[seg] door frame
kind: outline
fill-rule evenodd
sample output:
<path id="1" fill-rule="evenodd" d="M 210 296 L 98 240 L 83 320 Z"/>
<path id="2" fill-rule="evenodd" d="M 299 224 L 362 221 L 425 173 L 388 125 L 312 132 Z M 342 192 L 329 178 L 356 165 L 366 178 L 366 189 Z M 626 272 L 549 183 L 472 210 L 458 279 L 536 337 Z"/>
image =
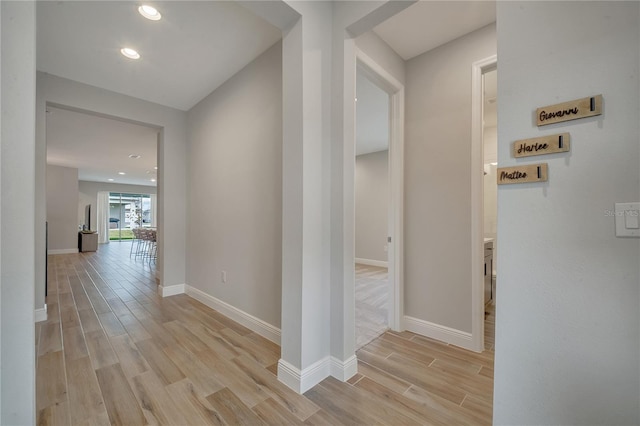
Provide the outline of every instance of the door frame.
<path id="1" fill-rule="evenodd" d="M 388 233 L 391 240 L 388 244 L 389 292 L 391 301 L 388 314 L 388 326 L 395 331 L 404 331 L 404 319 L 403 245 L 404 191 L 404 85 L 360 49 L 356 48 L 356 67 L 361 70 L 368 78 L 389 95 L 389 196 Z M 345 160 L 351 162 L 351 173 L 355 173 L 355 157 Z M 355 131 L 353 142 L 355 151 Z M 355 198 L 350 201 L 355 205 Z M 353 262 L 355 264 L 355 250 Z"/>
<path id="2" fill-rule="evenodd" d="M 484 170 L 483 121 L 483 74 L 497 68 L 497 55 L 493 55 L 472 63 L 472 136 L 471 159 L 471 259 L 472 275 L 471 279 L 472 291 L 472 350 L 479 352 L 484 351 L 484 315 L 485 309 L 484 296 Z"/>

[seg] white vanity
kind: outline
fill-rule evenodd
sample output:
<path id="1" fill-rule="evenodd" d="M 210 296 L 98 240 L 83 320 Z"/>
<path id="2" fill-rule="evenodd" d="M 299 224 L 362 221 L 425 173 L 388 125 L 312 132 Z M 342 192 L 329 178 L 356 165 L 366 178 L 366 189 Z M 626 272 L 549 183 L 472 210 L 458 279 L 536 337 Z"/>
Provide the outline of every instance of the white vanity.
<path id="1" fill-rule="evenodd" d="M 493 282 L 493 246 L 494 248 L 493 238 L 484 238 L 484 300 L 485 304 L 488 304 L 494 300 L 495 294 L 495 285 Z"/>

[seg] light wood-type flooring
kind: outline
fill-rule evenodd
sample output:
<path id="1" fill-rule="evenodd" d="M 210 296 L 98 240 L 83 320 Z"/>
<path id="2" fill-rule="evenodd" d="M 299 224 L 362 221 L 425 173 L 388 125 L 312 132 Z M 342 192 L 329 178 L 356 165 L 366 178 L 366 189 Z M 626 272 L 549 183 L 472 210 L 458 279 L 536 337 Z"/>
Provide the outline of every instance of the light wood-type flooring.
<path id="1" fill-rule="evenodd" d="M 38 424 L 81 425 L 137 425 L 150 424 L 173 425 L 263 425 L 303 424 L 308 425 L 490 424 L 492 416 L 493 350 L 477 354 L 434 341 L 408 332 L 387 332 L 357 352 L 359 372 L 346 384 L 330 377 L 303 395 L 298 395 L 278 381 L 275 374 L 281 348 L 184 294 L 161 299 L 156 293 L 154 264 L 129 259 L 129 243 L 112 243 L 100 247 L 98 252 L 49 256 L 48 320 L 36 324 L 36 351 L 37 355 L 36 404 Z M 492 349 L 494 332 L 487 330 L 487 344 Z M 493 323 L 490 312 L 487 328 Z"/>
<path id="2" fill-rule="evenodd" d="M 378 337 L 388 329 L 388 313 L 390 296 L 388 285 L 388 268 L 359 264 L 355 264 L 355 326 L 356 348 L 360 348 L 367 344 Z"/>

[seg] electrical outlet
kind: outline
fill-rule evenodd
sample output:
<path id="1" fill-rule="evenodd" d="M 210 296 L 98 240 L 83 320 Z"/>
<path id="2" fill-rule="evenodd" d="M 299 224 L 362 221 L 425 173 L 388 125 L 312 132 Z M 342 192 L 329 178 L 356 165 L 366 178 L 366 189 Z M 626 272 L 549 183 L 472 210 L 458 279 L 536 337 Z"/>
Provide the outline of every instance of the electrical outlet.
<path id="1" fill-rule="evenodd" d="M 221 274 L 221 279 L 222 283 L 226 283 L 227 281 L 227 273 L 226 271 L 222 271 Z"/>

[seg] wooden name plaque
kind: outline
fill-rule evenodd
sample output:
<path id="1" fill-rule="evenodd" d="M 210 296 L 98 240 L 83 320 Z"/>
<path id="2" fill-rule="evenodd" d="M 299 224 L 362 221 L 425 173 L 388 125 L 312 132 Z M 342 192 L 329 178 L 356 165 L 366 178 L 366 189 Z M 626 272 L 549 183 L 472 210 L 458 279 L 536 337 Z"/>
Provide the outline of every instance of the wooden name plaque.
<path id="1" fill-rule="evenodd" d="M 514 158 L 557 153 L 570 151 L 570 133 L 564 133 L 515 141 L 512 146 L 512 151 Z"/>
<path id="2" fill-rule="evenodd" d="M 539 126 L 568 121 L 583 118 L 600 115 L 602 114 L 602 95 L 596 95 L 596 96 L 584 98 L 539 108 L 536 110 L 537 124 Z"/>
<path id="3" fill-rule="evenodd" d="M 497 184 L 501 185 L 504 184 L 512 184 L 538 182 L 546 182 L 548 178 L 548 166 L 545 162 L 539 164 L 525 165 L 513 167 L 497 168 Z"/>

